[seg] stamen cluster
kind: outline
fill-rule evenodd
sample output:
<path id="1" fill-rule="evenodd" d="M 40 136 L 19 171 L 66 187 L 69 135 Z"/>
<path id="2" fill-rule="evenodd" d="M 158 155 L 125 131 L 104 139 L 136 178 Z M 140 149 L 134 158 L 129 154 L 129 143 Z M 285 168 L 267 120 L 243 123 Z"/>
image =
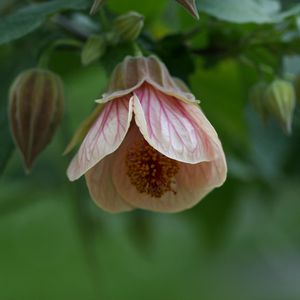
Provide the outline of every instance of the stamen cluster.
<path id="1" fill-rule="evenodd" d="M 163 155 L 150 146 L 146 141 L 138 143 L 129 149 L 126 157 L 127 175 L 130 179 L 130 181 L 140 193 L 146 193 L 153 197 L 160 198 L 167 192 L 177 193 L 174 189 L 175 177 L 179 170 L 179 166 L 178 162 Z"/>

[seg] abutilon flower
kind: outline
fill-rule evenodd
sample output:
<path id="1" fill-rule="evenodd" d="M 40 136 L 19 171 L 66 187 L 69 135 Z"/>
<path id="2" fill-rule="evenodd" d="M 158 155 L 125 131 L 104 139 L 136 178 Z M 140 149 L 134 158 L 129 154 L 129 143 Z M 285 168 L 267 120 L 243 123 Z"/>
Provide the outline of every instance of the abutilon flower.
<path id="1" fill-rule="evenodd" d="M 227 169 L 224 153 L 216 132 L 199 107 L 195 98 L 181 81 L 171 77 L 164 64 L 159 61 L 155 56 L 148 57 L 128 57 L 114 69 L 107 92 L 101 100 L 96 100 L 103 105 L 96 119 L 84 139 L 78 152 L 71 162 L 67 172 L 69 178 L 72 182 L 84 174 L 91 195 L 95 202 L 106 211 L 115 212 L 127 211 L 137 208 L 165 212 L 176 212 L 192 207 L 214 188 L 222 185 L 225 180 Z"/>

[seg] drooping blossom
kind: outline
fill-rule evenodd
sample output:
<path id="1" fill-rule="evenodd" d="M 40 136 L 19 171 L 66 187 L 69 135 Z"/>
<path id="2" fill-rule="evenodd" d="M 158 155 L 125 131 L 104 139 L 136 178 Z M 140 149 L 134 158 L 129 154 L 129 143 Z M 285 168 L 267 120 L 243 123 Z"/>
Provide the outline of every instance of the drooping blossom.
<path id="1" fill-rule="evenodd" d="M 101 100 L 96 100 L 103 106 L 93 124 L 89 129 L 76 155 L 73 159 L 67 171 L 68 176 L 71 181 L 75 180 L 84 175 L 92 198 L 104 210 L 112 212 L 128 211 L 137 208 L 165 212 L 175 212 L 184 210 L 193 206 L 212 190 L 222 185 L 225 180 L 227 170 L 225 158 L 222 147 L 216 132 L 199 107 L 195 98 L 189 91 L 183 82 L 170 76 L 166 66 L 153 56 L 148 57 L 128 57 L 116 67 L 112 75 L 108 89 Z"/>

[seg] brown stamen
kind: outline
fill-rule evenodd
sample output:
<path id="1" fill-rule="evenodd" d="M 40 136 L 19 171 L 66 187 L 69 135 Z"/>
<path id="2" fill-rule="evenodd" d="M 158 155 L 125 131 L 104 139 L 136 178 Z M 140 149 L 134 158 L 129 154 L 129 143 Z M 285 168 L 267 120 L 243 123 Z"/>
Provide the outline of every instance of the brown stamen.
<path id="1" fill-rule="evenodd" d="M 176 195 L 176 191 L 172 187 L 175 181 L 175 177 L 179 170 L 179 166 L 178 162 L 163 155 L 149 145 L 146 141 L 143 141 L 138 143 L 129 149 L 126 158 L 127 174 L 129 177 L 131 182 L 140 193 L 146 193 L 152 197 L 160 198 L 161 196 L 167 192 L 172 192 Z"/>

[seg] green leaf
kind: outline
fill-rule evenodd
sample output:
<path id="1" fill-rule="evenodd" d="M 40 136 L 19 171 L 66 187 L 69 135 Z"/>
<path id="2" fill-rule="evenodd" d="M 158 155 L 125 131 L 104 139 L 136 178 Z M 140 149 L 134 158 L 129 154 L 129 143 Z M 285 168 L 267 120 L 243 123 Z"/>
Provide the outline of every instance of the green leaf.
<path id="1" fill-rule="evenodd" d="M 38 3 L 27 6 L 10 15 L 5 17 L 1 20 L 0 27 L 0 45 L 22 37 L 25 35 L 30 33 L 42 25 L 46 18 L 50 15 L 63 10 L 76 9 L 84 9 L 88 7 L 91 2 L 90 0 L 75 0 L 71 1 L 67 0 L 57 0 L 49 2 Z"/>
<path id="2" fill-rule="evenodd" d="M 239 64 L 233 60 L 228 60 L 214 66 L 214 68 L 204 69 L 200 62 L 197 66 L 196 71 L 190 78 L 191 87 L 193 92 L 201 102 L 200 105 L 213 125 L 214 125 L 221 138 L 226 136 L 229 143 L 238 144 L 240 149 L 246 142 L 247 138 L 246 123 L 244 117 L 244 107 L 245 99 L 247 94 L 241 76 L 241 70 Z"/>
<path id="3" fill-rule="evenodd" d="M 222 20 L 238 23 L 246 23 L 250 22 L 259 23 L 270 23 L 275 21 L 275 17 L 280 10 L 280 4 L 278 0 L 228 0 L 224 1 L 216 0 L 200 0 L 198 6 L 200 12 L 206 13 Z"/>

